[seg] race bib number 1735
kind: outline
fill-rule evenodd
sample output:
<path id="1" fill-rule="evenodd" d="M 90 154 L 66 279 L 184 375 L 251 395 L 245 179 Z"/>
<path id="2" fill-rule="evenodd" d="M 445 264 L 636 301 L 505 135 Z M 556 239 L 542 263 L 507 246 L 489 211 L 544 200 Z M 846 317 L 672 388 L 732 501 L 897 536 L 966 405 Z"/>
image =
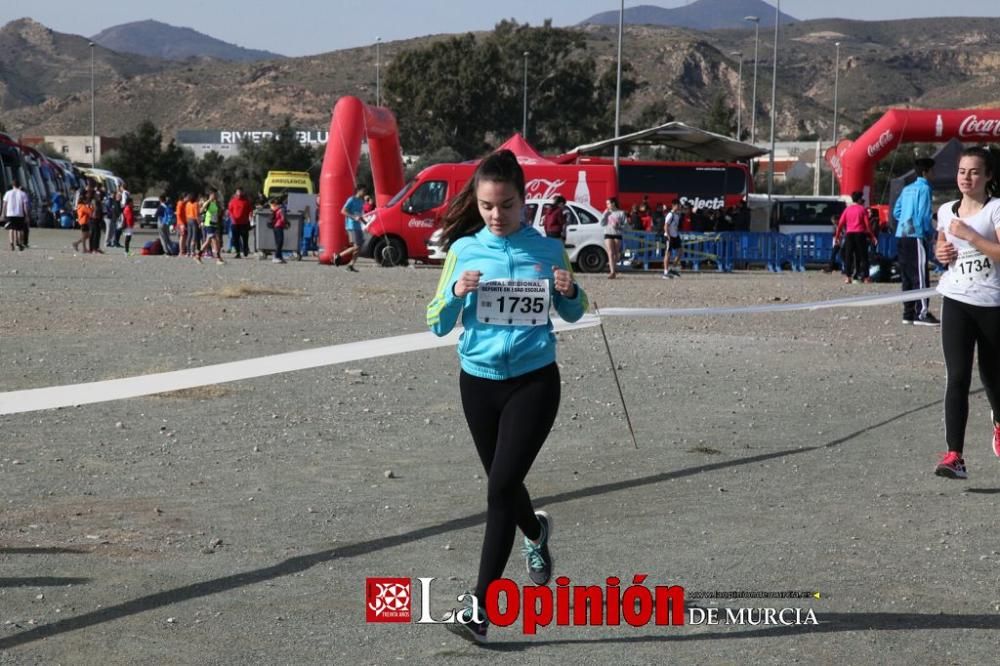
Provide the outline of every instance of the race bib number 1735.
<path id="1" fill-rule="evenodd" d="M 504 279 L 480 283 L 478 291 L 477 318 L 480 322 L 497 325 L 510 326 L 535 326 L 547 324 L 550 299 L 549 280 L 516 280 Z"/>

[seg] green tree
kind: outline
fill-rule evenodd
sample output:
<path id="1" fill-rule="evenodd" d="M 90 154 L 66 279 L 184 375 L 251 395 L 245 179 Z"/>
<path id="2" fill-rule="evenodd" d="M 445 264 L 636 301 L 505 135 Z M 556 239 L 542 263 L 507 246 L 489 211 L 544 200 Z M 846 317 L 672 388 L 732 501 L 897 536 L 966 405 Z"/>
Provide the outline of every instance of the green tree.
<path id="1" fill-rule="evenodd" d="M 735 135 L 736 128 L 735 115 L 734 110 L 727 101 L 725 95 L 720 92 L 713 97 L 711 104 L 705 116 L 703 123 L 703 129 L 729 137 Z"/>
<path id="2" fill-rule="evenodd" d="M 600 69 L 587 46 L 585 33 L 577 30 L 553 28 L 550 21 L 536 28 L 503 20 L 491 33 L 478 40 L 472 33 L 403 52 L 387 68 L 386 80 L 387 101 L 399 121 L 401 138 L 407 151 L 423 153 L 447 146 L 466 158 L 477 156 L 522 128 L 524 81 L 524 52 L 528 51 L 528 139 L 542 151 L 560 150 L 608 136 L 613 128 L 615 85 L 615 67 Z M 623 99 L 627 99 L 636 88 L 628 63 L 624 63 Z"/>
<path id="3" fill-rule="evenodd" d="M 222 180 L 224 184 L 238 183 L 257 193 L 261 190 L 268 171 L 277 170 L 300 171 L 309 171 L 316 162 L 316 154 L 313 148 L 300 142 L 292 125 L 290 119 L 286 117 L 273 136 L 256 143 L 246 138 L 240 142 L 238 157 L 229 158 L 233 162 L 227 164 L 228 171 Z"/>
<path id="4" fill-rule="evenodd" d="M 179 195 L 201 191 L 201 186 L 195 174 L 197 160 L 192 151 L 178 146 L 172 139 L 165 149 L 161 150 L 157 162 L 157 175 L 156 186 L 162 193 L 175 200 Z"/>
<path id="5" fill-rule="evenodd" d="M 101 160 L 103 165 L 125 180 L 131 191 L 137 193 L 146 193 L 159 178 L 160 158 L 162 150 L 162 134 L 151 121 L 145 120 L 136 129 L 121 136 L 118 146 L 115 151 L 107 155 Z"/>
<path id="6" fill-rule="evenodd" d="M 668 102 L 664 99 L 653 101 L 642 108 L 634 123 L 637 129 L 645 129 L 672 122 L 677 118 L 670 112 Z"/>

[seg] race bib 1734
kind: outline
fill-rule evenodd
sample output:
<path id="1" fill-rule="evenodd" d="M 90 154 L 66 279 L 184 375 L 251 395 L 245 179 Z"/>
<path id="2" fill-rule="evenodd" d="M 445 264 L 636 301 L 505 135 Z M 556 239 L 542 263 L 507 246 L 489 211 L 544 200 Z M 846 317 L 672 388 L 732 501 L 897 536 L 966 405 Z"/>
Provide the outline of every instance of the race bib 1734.
<path id="1" fill-rule="evenodd" d="M 992 263 L 988 257 L 975 249 L 971 248 L 961 251 L 953 265 L 949 267 L 949 272 L 953 281 L 957 283 L 963 283 L 986 279 L 990 277 L 993 271 Z"/>
<path id="2" fill-rule="evenodd" d="M 549 280 L 516 280 L 504 279 L 480 283 L 478 290 L 477 319 L 483 323 L 506 326 L 537 326 L 547 324 L 550 301 L 550 293 Z"/>

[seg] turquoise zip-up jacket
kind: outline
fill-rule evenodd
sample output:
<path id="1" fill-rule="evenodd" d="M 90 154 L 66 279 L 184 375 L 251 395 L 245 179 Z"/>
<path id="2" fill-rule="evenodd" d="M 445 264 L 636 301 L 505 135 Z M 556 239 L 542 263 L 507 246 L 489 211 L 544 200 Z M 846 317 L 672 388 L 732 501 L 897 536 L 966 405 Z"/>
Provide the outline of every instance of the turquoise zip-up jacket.
<path id="1" fill-rule="evenodd" d="M 458 349 L 462 369 L 476 377 L 499 380 L 520 376 L 555 362 L 556 341 L 551 321 L 540 326 L 500 326 L 479 322 L 476 315 L 478 292 L 474 291 L 461 298 L 454 295 L 454 285 L 465 270 L 481 271 L 480 283 L 500 279 L 538 280 L 549 279 L 550 303 L 563 319 L 570 322 L 578 321 L 589 307 L 586 295 L 577 283 L 575 298 L 566 298 L 554 290 L 553 266 L 572 271 L 561 242 L 543 236 L 531 226 L 524 226 L 519 230 L 505 237 L 496 236 L 485 227 L 474 235 L 460 238 L 450 247 L 434 298 L 427 307 L 427 324 L 436 335 L 444 336 L 454 328 L 461 310 L 463 330 Z"/>
<path id="2" fill-rule="evenodd" d="M 935 230 L 932 221 L 932 189 L 928 179 L 919 176 L 914 182 L 904 188 L 901 192 L 895 203 L 893 214 L 896 221 L 896 238 L 902 238 L 907 237 L 930 238 Z"/>

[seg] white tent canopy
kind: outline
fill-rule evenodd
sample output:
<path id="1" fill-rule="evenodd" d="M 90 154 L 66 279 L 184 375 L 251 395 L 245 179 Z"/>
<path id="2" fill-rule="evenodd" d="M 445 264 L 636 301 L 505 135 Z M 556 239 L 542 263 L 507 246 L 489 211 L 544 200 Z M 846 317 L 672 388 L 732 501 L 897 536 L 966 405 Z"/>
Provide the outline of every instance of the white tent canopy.
<path id="1" fill-rule="evenodd" d="M 735 140 L 725 136 L 690 126 L 680 122 L 672 122 L 618 137 L 576 147 L 566 155 L 598 152 L 616 145 L 633 144 L 662 145 L 693 153 L 704 159 L 717 160 L 734 160 L 749 159 L 768 154 L 769 151 L 760 149 L 755 145 Z"/>

